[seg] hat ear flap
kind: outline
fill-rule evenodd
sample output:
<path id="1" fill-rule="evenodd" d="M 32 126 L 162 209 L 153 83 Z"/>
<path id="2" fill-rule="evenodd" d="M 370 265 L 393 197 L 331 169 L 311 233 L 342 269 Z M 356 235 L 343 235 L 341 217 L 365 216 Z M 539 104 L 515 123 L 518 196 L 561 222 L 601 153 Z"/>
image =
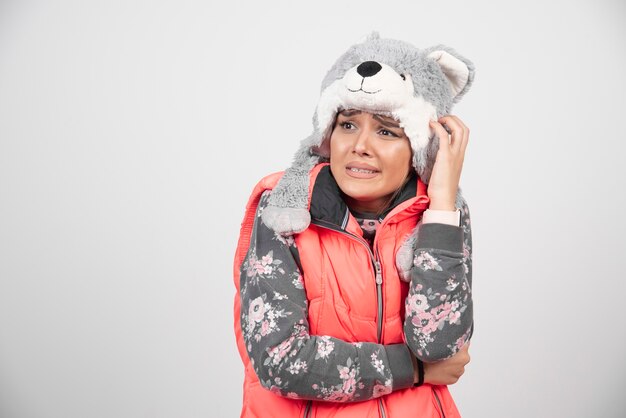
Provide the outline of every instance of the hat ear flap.
<path id="1" fill-rule="evenodd" d="M 305 140 L 296 154 L 293 164 L 285 172 L 270 194 L 268 205 L 263 211 L 261 216 L 264 224 L 280 235 L 287 236 L 304 231 L 309 225 L 311 220 L 308 208 L 309 204 L 309 172 L 319 162 L 320 156 L 310 154 L 309 140 Z"/>
<path id="2" fill-rule="evenodd" d="M 427 50 L 427 57 L 431 58 L 438 64 L 447 80 L 452 94 L 452 103 L 458 102 L 463 95 L 468 91 L 473 82 L 475 71 L 473 63 L 459 54 L 453 49 L 443 45 L 438 45 Z"/>
<path id="3" fill-rule="evenodd" d="M 330 161 L 330 137 L 333 130 L 334 120 L 332 118 L 322 133 L 319 129 L 314 129 L 314 132 L 302 141 L 291 166 L 285 172 L 270 194 L 268 205 L 261 214 L 264 224 L 280 235 L 287 236 L 304 231 L 310 224 L 309 202 L 310 172 L 318 163 Z M 316 111 L 313 118 L 313 126 L 318 127 Z"/>

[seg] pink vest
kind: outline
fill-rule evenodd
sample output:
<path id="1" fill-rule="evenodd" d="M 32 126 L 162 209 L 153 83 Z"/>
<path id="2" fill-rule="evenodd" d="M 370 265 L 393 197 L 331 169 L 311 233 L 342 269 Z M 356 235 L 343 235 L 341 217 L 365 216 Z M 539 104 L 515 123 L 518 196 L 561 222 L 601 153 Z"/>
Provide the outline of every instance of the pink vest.
<path id="1" fill-rule="evenodd" d="M 375 342 L 387 344 L 403 343 L 404 301 L 408 292 L 408 284 L 399 278 L 395 263 L 396 253 L 405 239 L 415 227 L 420 216 L 429 204 L 425 184 L 418 179 L 417 194 L 395 207 L 377 229 L 375 241 L 382 274 L 377 275 L 372 265 L 370 247 L 364 239 L 358 239 L 313 222 L 307 230 L 295 236 L 303 271 L 303 277 L 309 305 L 310 335 L 328 335 L 350 342 Z M 265 177 L 255 186 L 247 205 L 234 261 L 234 281 L 237 288 L 234 306 L 234 324 L 238 348 L 245 367 L 243 406 L 241 417 L 371 418 L 438 417 L 454 418 L 460 415 L 446 385 L 425 384 L 419 387 L 395 391 L 379 398 L 360 402 L 343 403 L 297 400 L 279 396 L 262 387 L 252 367 L 244 345 L 240 327 L 239 270 L 248 249 L 257 205 L 263 191 L 274 187 L 284 173 L 280 172 Z M 347 221 L 346 231 L 361 237 L 362 233 L 357 221 L 350 215 Z M 309 193 L 311 194 L 316 177 L 326 163 L 317 165 L 311 172 Z M 353 276 L 361 280 L 350 280 Z"/>

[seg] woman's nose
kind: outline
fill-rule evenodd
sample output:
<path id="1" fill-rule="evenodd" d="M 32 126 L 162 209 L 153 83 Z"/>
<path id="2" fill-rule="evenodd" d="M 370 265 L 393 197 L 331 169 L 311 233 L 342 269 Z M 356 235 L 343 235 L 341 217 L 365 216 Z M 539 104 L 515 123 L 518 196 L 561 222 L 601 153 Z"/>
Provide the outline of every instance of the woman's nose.
<path id="1" fill-rule="evenodd" d="M 371 155 L 371 151 L 370 134 L 368 129 L 363 129 L 355 139 L 354 148 L 354 152 L 360 155 L 364 155 L 368 156 Z"/>

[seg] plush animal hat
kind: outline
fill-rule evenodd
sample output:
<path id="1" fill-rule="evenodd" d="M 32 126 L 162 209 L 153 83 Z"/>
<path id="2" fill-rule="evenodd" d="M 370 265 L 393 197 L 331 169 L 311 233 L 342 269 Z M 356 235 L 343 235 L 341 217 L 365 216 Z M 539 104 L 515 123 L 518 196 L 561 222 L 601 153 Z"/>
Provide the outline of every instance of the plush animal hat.
<path id="1" fill-rule="evenodd" d="M 474 64 L 450 48 L 441 44 L 422 50 L 404 41 L 380 38 L 378 32 L 371 32 L 363 42 L 353 45 L 336 61 L 323 80 L 320 99 L 313 117 L 313 132 L 302 141 L 293 162 L 271 193 L 269 204 L 262 213 L 263 222 L 279 234 L 288 235 L 306 230 L 310 222 L 310 215 L 308 210 L 309 172 L 317 163 L 329 161 L 329 140 L 337 113 L 343 109 L 354 109 L 391 116 L 398 121 L 410 141 L 413 153 L 413 166 L 423 182 L 428 183 L 440 142 L 428 122 L 449 113 L 453 105 L 469 90 L 474 78 Z M 460 187 L 457 196 L 457 207 L 460 207 L 461 194 Z"/>

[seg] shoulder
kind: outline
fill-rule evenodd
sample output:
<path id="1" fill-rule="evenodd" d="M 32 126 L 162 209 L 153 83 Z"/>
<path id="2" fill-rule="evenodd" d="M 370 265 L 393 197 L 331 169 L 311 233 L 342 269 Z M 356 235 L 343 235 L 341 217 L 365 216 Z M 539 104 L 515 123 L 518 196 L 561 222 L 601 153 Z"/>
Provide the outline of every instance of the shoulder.
<path id="1" fill-rule="evenodd" d="M 252 189 L 247 201 L 246 208 L 247 211 L 251 209 L 255 210 L 261 196 L 263 193 L 269 194 L 283 176 L 284 171 L 280 171 L 269 174 L 259 179 Z"/>
<path id="2" fill-rule="evenodd" d="M 284 170 L 269 174 L 261 178 L 255 185 L 253 189 L 251 194 L 250 199 L 254 199 L 254 197 L 259 195 L 263 193 L 268 190 L 273 190 L 284 176 L 286 172 Z M 311 169 L 312 170 L 308 173 L 310 180 L 310 182 L 313 183 L 317 177 L 322 168 L 329 165 L 329 163 L 319 163 Z M 311 183 L 309 193 L 313 187 Z"/>
<path id="3" fill-rule="evenodd" d="M 253 191 L 259 191 L 261 192 L 265 190 L 270 190 L 274 188 L 279 181 L 284 175 L 284 171 L 278 171 L 280 172 L 275 172 L 267 175 L 261 178 L 256 184 Z"/>

